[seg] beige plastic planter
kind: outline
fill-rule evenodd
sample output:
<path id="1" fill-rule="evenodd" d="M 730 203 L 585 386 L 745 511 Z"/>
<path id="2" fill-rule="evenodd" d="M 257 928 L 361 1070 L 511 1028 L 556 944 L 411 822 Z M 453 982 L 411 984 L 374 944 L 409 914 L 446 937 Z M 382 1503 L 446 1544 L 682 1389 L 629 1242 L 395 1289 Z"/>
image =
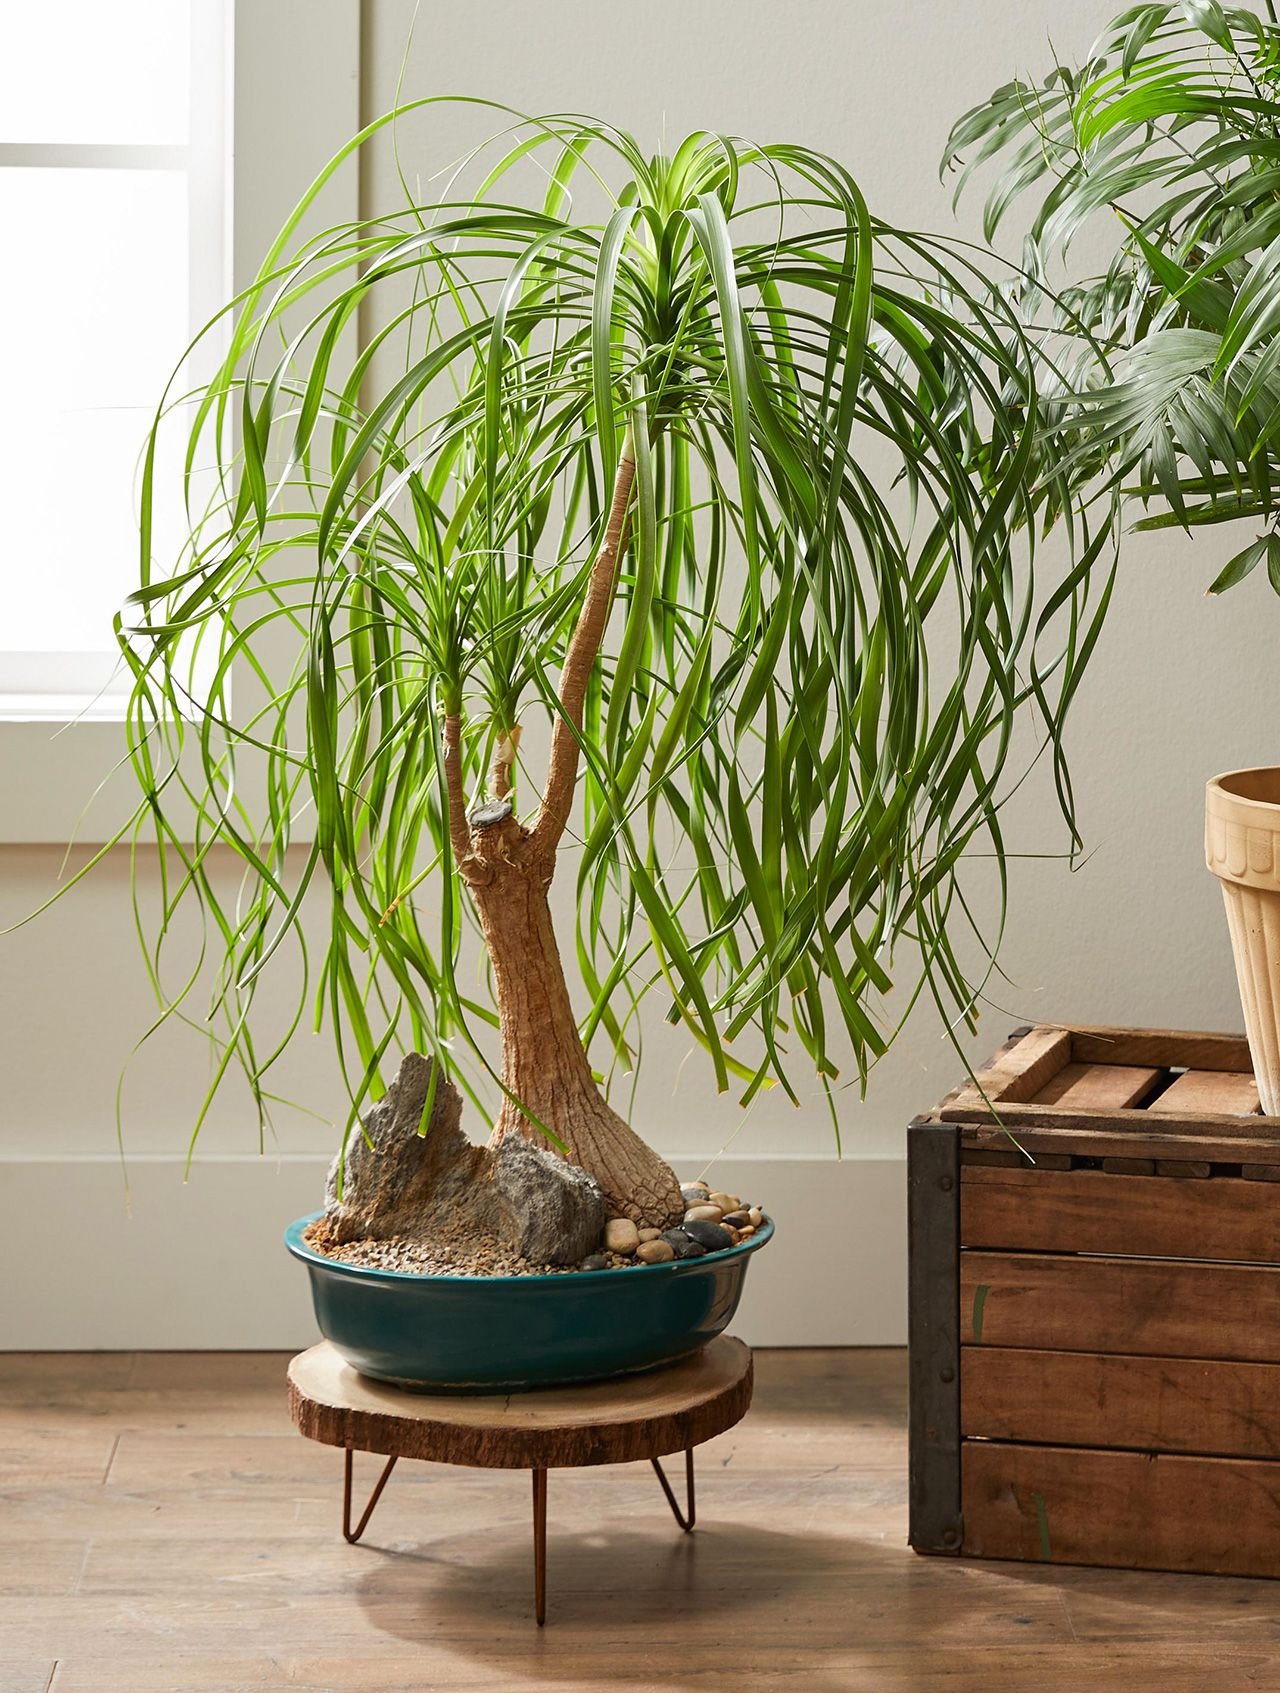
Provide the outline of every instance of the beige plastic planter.
<path id="1" fill-rule="evenodd" d="M 1206 861 L 1221 881 L 1250 1048 L 1264 1112 L 1280 1115 L 1280 767 L 1267 767 L 1230 772 L 1211 779 L 1206 789 Z"/>

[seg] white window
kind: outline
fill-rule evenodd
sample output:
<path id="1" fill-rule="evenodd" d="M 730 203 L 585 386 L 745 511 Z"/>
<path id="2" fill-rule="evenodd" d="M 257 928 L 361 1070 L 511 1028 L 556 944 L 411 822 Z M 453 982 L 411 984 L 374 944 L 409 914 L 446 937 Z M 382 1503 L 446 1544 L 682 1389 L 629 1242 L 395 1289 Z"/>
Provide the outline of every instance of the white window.
<path id="1" fill-rule="evenodd" d="M 222 0 L 45 0 L 4 8 L 0 31 L 0 219 L 7 262 L 0 269 L 0 357 L 6 403 L 0 410 L 0 582 L 0 718 L 52 720 L 120 716 L 127 689 L 112 634 L 111 619 L 138 580 L 138 473 L 141 450 L 164 386 L 193 334 L 217 312 L 229 295 L 230 9 Z M 169 476 L 160 493 L 154 555 L 161 569 L 171 567 L 184 532 L 176 476 Z M 184 374 L 186 387 L 208 373 L 214 348 Z"/>
<path id="2" fill-rule="evenodd" d="M 113 839 L 137 806 L 137 787 L 122 764 L 124 687 L 98 692 L 116 666 L 110 618 L 138 579 L 137 472 L 139 454 L 160 392 L 189 337 L 254 277 L 271 243 L 319 169 L 360 127 L 361 0 L 0 0 L 0 430 L 0 842 L 90 846 Z M 305 236 L 359 215 L 359 172 L 354 161 L 339 171 Z M 173 505 L 152 550 L 158 571 L 171 570 L 186 532 Z M 157 503 L 181 497 L 173 454 L 157 472 Z M 193 384 L 210 373 L 208 364 L 186 373 Z"/>

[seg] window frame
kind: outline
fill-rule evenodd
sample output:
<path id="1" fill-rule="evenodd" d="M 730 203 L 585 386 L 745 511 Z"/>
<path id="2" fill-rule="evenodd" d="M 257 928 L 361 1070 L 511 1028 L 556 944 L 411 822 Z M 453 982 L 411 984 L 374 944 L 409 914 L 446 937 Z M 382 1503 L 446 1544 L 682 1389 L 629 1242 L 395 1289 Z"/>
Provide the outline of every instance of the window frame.
<path id="1" fill-rule="evenodd" d="M 184 143 L 0 142 L 0 170 L 154 173 L 181 173 L 186 182 L 188 283 L 185 318 L 191 335 L 218 312 L 230 290 L 231 92 L 231 0 L 194 0 L 189 9 L 188 63 L 190 96 L 187 139 Z M 105 639 L 102 650 L 85 652 L 0 650 L 0 721 L 70 722 L 82 718 L 122 721 L 129 696 L 129 678 Z M 190 363 L 190 381 L 212 376 L 218 349 L 214 335 Z"/>
<path id="2" fill-rule="evenodd" d="M 195 0 L 192 9 L 192 51 L 223 52 L 231 73 L 221 80 L 227 93 L 220 124 L 214 114 L 202 116 L 199 135 L 193 110 L 190 148 L 24 144 L 0 150 L 0 164 L 16 148 L 81 165 L 90 151 L 105 165 L 112 156 L 165 155 L 166 162 L 149 168 L 173 168 L 175 154 L 198 171 L 197 148 L 218 147 L 226 168 L 216 173 L 205 165 L 209 182 L 218 174 L 225 188 L 192 216 L 191 317 L 203 323 L 254 276 L 259 259 L 321 166 L 358 130 L 361 120 L 361 0 Z M 126 823 L 136 805 L 117 699 L 83 711 L 83 694 L 38 715 L 0 715 L 0 844 L 97 844 L 110 840 Z M 354 163 L 336 175 L 326 196 L 326 216 L 356 218 L 360 207 L 359 171 Z M 220 289 L 209 256 L 212 241 L 220 241 L 227 258 Z"/>

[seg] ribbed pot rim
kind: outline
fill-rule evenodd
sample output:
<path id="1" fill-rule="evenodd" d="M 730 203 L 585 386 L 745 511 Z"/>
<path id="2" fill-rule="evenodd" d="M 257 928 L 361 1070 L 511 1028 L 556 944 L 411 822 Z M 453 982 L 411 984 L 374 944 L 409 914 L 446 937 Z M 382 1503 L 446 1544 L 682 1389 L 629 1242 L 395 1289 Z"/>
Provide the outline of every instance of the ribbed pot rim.
<path id="1" fill-rule="evenodd" d="M 1259 822 L 1265 820 L 1273 826 L 1280 827 L 1280 766 L 1244 767 L 1212 777 L 1206 785 L 1206 804 L 1218 815 L 1245 812 L 1257 815 Z M 1268 792 L 1274 797 L 1263 797 Z"/>

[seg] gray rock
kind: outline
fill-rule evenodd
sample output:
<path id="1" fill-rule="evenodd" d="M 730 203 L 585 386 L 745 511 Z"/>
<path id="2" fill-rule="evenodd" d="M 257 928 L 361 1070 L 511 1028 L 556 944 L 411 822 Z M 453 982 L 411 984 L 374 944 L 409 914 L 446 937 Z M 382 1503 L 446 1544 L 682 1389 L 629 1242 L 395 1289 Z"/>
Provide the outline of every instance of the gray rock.
<path id="1" fill-rule="evenodd" d="M 596 1246 L 606 1219 L 606 1203 L 601 1188 L 591 1175 L 554 1153 L 515 1134 L 506 1134 L 493 1147 L 493 1182 L 498 1204 L 498 1232 L 502 1240 L 533 1262 L 565 1265 L 576 1263 Z"/>
<path id="2" fill-rule="evenodd" d="M 383 1098 L 363 1115 L 362 1131 L 352 1130 L 344 1152 L 335 1158 L 327 1176 L 325 1200 L 329 1232 L 337 1244 L 360 1238 L 385 1239 L 395 1235 L 423 1238 L 448 1218 L 470 1212 L 478 1229 L 493 1226 L 497 1211 L 478 1181 L 486 1161 L 486 1150 L 472 1145 L 461 1128 L 461 1096 L 451 1081 L 442 1075 L 436 1083 L 425 1136 L 418 1134 L 434 1073 L 434 1061 L 412 1052 L 406 1056 Z"/>
<path id="3" fill-rule="evenodd" d="M 680 1230 L 708 1252 L 721 1250 L 734 1244 L 733 1236 L 717 1222 L 700 1220 L 685 1220 Z"/>
<path id="4" fill-rule="evenodd" d="M 484 829 L 506 821 L 514 813 L 510 801 L 502 800 L 483 803 L 474 807 L 469 816 L 468 820 L 473 829 Z"/>
<path id="5" fill-rule="evenodd" d="M 710 1191 L 706 1183 L 699 1182 L 682 1184 L 680 1192 L 687 1207 L 704 1203 L 708 1200 Z"/>
<path id="6" fill-rule="evenodd" d="M 606 1218 L 605 1199 L 593 1176 L 515 1133 L 485 1147 L 472 1144 L 461 1127 L 461 1095 L 443 1074 L 431 1089 L 435 1062 L 418 1054 L 408 1054 L 382 1100 L 370 1109 L 329 1171 L 325 1194 L 327 1231 L 333 1244 L 401 1236 L 418 1242 L 462 1231 L 479 1239 L 494 1238 L 535 1263 L 572 1265 L 597 1244 Z M 432 1101 L 425 1136 L 417 1133 L 429 1097 Z"/>
<path id="7" fill-rule="evenodd" d="M 693 1238 L 683 1226 L 665 1231 L 659 1238 L 671 1245 L 676 1259 L 695 1258 L 706 1254 L 706 1248 Z"/>
<path id="8" fill-rule="evenodd" d="M 736 1229 L 740 1229 L 750 1225 L 750 1215 L 748 1211 L 740 1209 L 738 1211 L 728 1214 L 721 1219 L 723 1223 Z"/>
<path id="9" fill-rule="evenodd" d="M 609 1258 L 603 1254 L 593 1254 L 581 1260 L 580 1269 L 584 1271 L 594 1271 L 605 1270 L 609 1268 Z"/>

